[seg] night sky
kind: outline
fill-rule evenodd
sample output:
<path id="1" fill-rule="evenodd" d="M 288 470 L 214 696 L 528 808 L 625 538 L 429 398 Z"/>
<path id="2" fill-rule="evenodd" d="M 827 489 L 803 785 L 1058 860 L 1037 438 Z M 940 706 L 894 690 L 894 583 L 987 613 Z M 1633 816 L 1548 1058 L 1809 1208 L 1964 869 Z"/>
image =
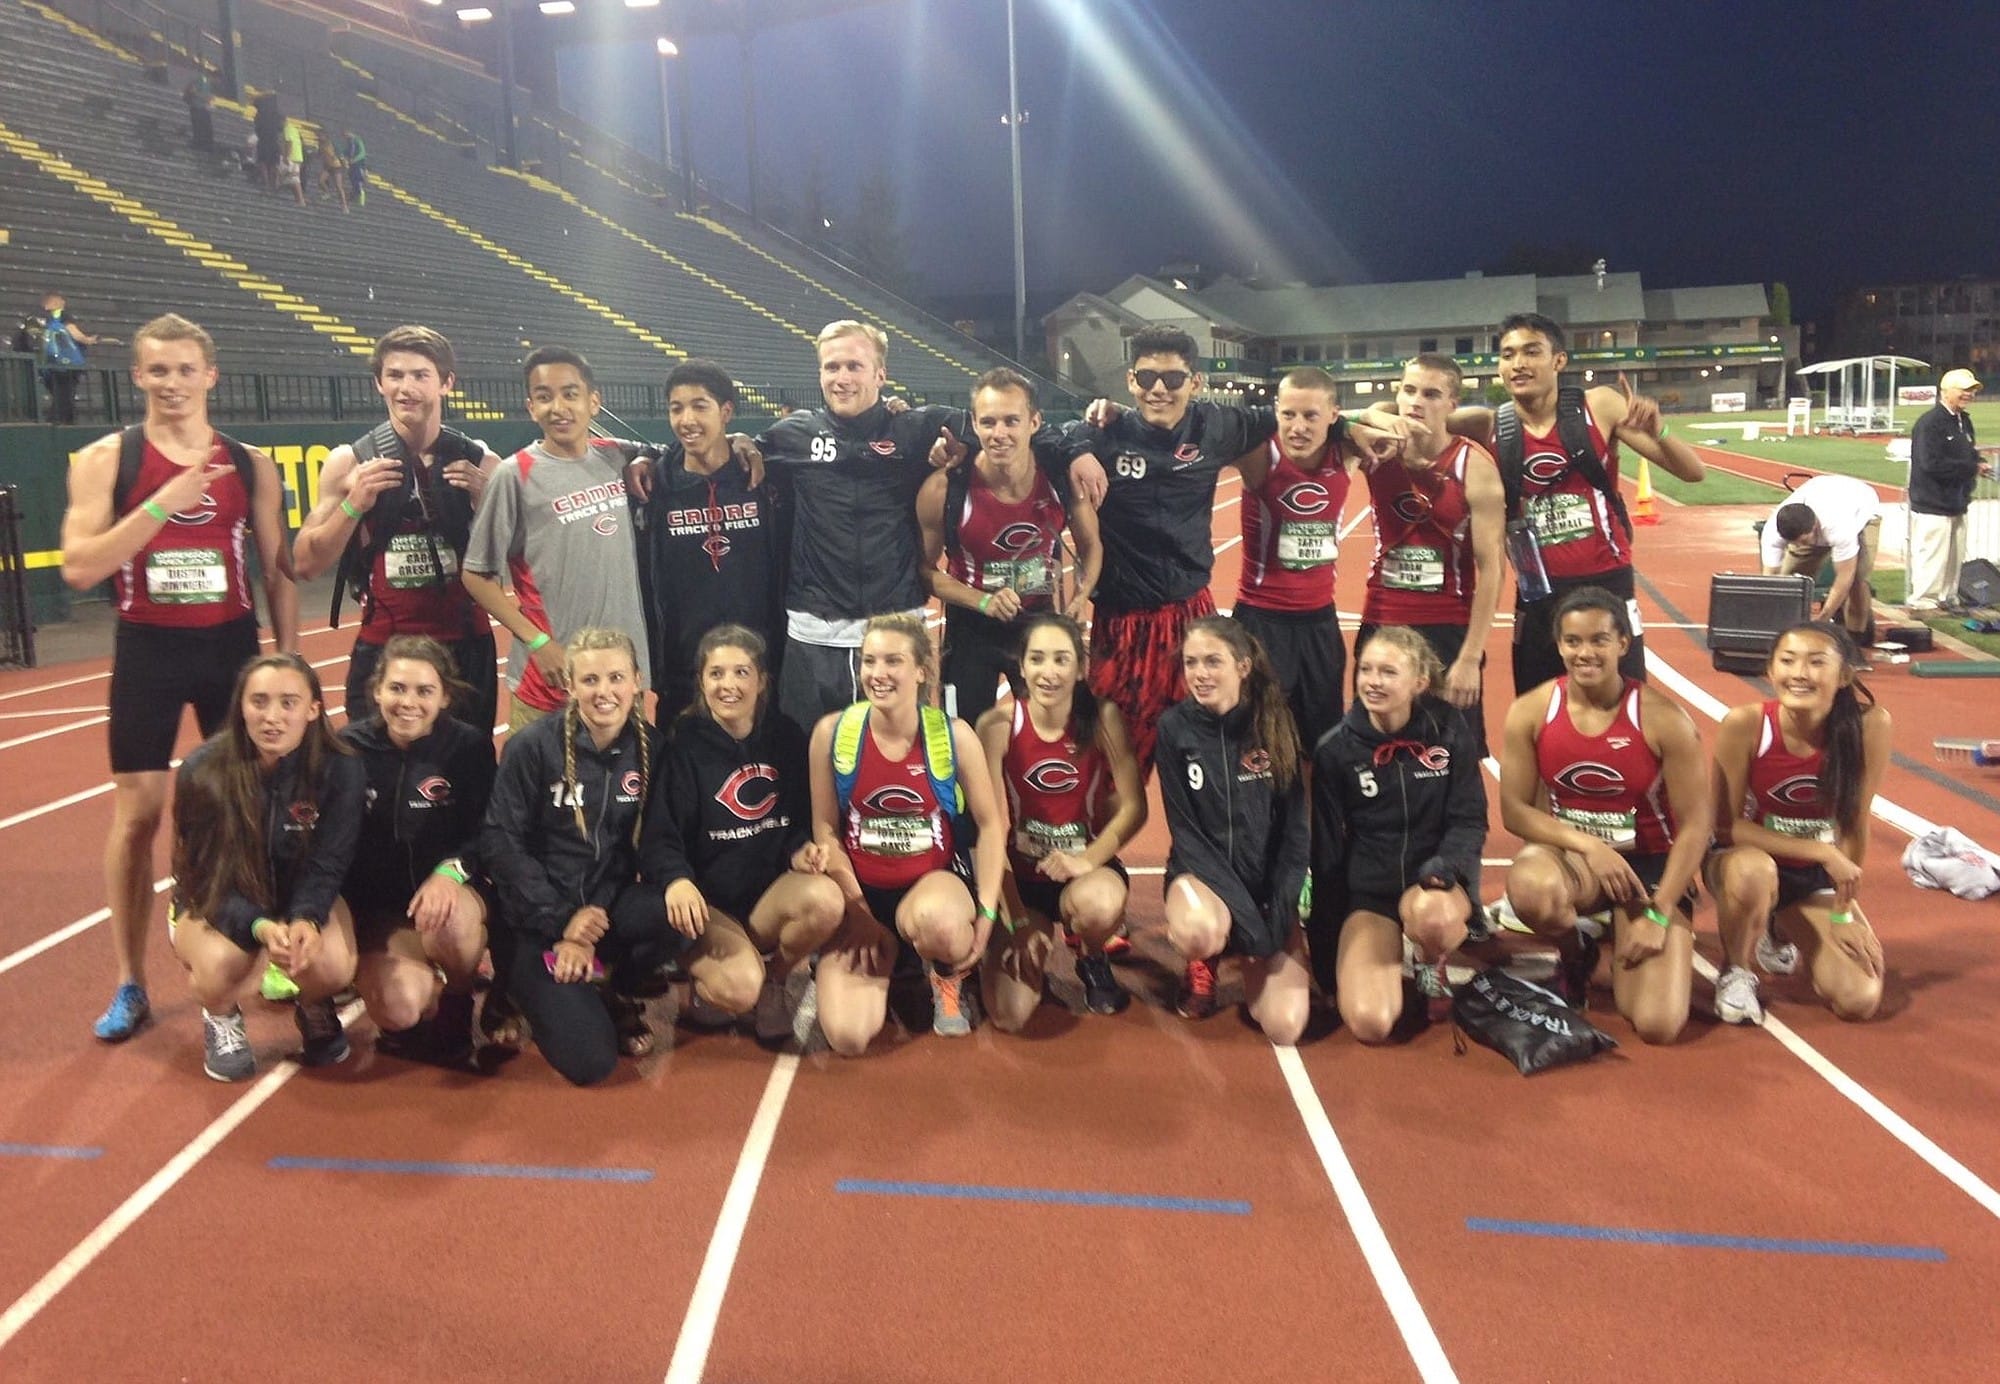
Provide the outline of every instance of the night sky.
<path id="1" fill-rule="evenodd" d="M 1349 282 L 1456 276 L 1501 262 L 1515 245 L 1575 247 L 1659 286 L 1786 280 L 1801 317 L 1825 311 L 1842 285 L 1983 274 L 1999 270 L 2000 190 L 1992 146 L 2000 115 L 2000 9 L 1846 4 L 1450 4 L 1381 0 L 1360 3 L 1018 0 L 1029 288 L 1038 300 L 1188 257 L 1214 269 Z M 817 158 L 833 190 L 836 221 L 869 168 L 893 173 L 915 268 L 931 293 L 1007 289 L 1012 278 L 1003 0 L 893 0 L 875 7 L 795 24 L 756 39 L 759 149 L 766 176 L 797 187 Z M 743 198 L 743 99 L 734 37 L 683 39 L 698 171 L 731 196 Z M 658 120 L 651 52 L 598 46 L 564 55 L 565 102 L 657 149 Z"/>

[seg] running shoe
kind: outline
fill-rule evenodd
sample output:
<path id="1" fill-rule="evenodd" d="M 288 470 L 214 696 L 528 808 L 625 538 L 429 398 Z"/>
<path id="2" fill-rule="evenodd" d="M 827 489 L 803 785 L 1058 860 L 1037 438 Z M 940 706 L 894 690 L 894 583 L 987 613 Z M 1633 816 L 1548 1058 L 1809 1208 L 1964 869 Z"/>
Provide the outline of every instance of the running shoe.
<path id="1" fill-rule="evenodd" d="M 213 1079 L 222 1082 L 240 1082 L 254 1075 L 256 1066 L 242 1014 L 239 1008 L 226 1015 L 216 1015 L 204 1010 L 204 1072 Z"/>
<path id="2" fill-rule="evenodd" d="M 970 1035 L 973 1025 L 965 991 L 965 982 L 970 979 L 970 973 L 964 976 L 942 974 L 933 969 L 929 976 L 933 1002 L 933 1031 L 940 1036 L 954 1037 Z"/>
<path id="3" fill-rule="evenodd" d="M 1735 1025 L 1762 1024 L 1763 1013 L 1758 996 L 1759 982 L 1753 971 L 1732 965 L 1720 975 L 1716 983 L 1714 1008 L 1716 1015 L 1722 1022 Z"/>
<path id="4" fill-rule="evenodd" d="M 287 974 L 274 963 L 268 963 L 260 983 L 260 993 L 264 999 L 273 1003 L 285 1003 L 296 999 L 299 993 L 298 987 Z"/>
<path id="5" fill-rule="evenodd" d="M 1076 958 L 1076 974 L 1082 986 L 1086 1008 L 1094 1014 L 1113 1015 L 1122 1011 L 1130 1004 L 1130 996 L 1119 984 L 1107 955 L 1086 955 Z"/>
<path id="6" fill-rule="evenodd" d="M 692 981 L 687 987 L 685 1000 L 679 1007 L 676 1017 L 678 1022 L 696 1030 L 715 1032 L 733 1029 L 740 1016 L 708 1001 L 700 995 Z"/>
<path id="7" fill-rule="evenodd" d="M 1774 976 L 1789 975 L 1796 970 L 1801 955 L 1796 945 L 1784 939 L 1772 929 L 1768 927 L 1757 939 L 1755 947 L 1755 958 L 1757 963 L 1766 973 Z"/>
<path id="8" fill-rule="evenodd" d="M 1102 951 L 1106 958 L 1112 960 L 1125 960 L 1130 958 L 1134 951 L 1133 945 L 1122 929 L 1122 924 L 1121 929 L 1106 940 Z M 1067 945 L 1072 952 L 1081 955 L 1083 950 L 1083 940 L 1075 933 L 1065 928 L 1064 934 Z"/>
<path id="9" fill-rule="evenodd" d="M 108 1043 L 123 1042 L 134 1034 L 150 1020 L 149 999 L 144 988 L 132 981 L 119 985 L 106 1011 L 92 1024 L 95 1038 Z"/>
<path id="10" fill-rule="evenodd" d="M 1580 926 L 1576 932 L 1578 946 L 1574 955 L 1562 957 L 1558 963 L 1552 986 L 1572 1008 L 1583 1010 L 1587 1008 L 1588 989 L 1596 973 L 1601 951 L 1599 938 Z"/>
<path id="11" fill-rule="evenodd" d="M 294 1008 L 294 1020 L 303 1041 L 303 1046 L 298 1059 L 301 1065 L 309 1068 L 334 1065 L 344 1061 L 349 1054 L 350 1045 L 331 999 L 312 1002 L 298 1002 Z"/>
<path id="12" fill-rule="evenodd" d="M 769 1048 L 782 1048 L 794 1040 L 794 1016 L 786 983 L 778 981 L 767 973 L 753 1012 L 754 1035 L 759 1044 Z"/>
<path id="13" fill-rule="evenodd" d="M 1190 958 L 1187 962 L 1175 1008 L 1179 1015 L 1190 1020 L 1206 1019 L 1214 1014 L 1218 1006 L 1216 994 L 1216 970 L 1208 960 Z"/>

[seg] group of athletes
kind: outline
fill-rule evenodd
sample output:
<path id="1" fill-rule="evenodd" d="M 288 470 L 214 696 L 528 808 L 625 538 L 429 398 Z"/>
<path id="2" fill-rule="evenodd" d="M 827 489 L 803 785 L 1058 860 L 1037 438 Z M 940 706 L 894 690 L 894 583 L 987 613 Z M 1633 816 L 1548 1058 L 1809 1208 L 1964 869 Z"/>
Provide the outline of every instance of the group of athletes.
<path id="1" fill-rule="evenodd" d="M 119 1042 L 143 1027 L 151 864 L 182 707 L 192 703 L 204 736 L 173 784 L 170 933 L 203 1012 L 205 1071 L 235 1081 L 256 1070 L 238 998 L 254 981 L 293 1004 L 308 1066 L 348 1055 L 334 996 L 354 986 L 389 1053 L 455 1065 L 532 1040 L 564 1078 L 591 1085 L 654 1045 L 644 1001 L 684 980 L 683 1018 L 798 1041 L 794 973 L 811 968 L 818 1025 L 834 1052 L 861 1055 L 884 1027 L 895 982 L 927 988 L 937 1033 L 1022 1029 L 1043 999 L 1051 955 L 1066 939 L 1090 1011 L 1123 1010 L 1128 875 L 1119 855 L 1147 820 L 1146 778 L 1156 769 L 1168 829 L 1164 936 L 1183 963 L 1178 1012 L 1212 1014 L 1223 958 L 1238 958 L 1249 1016 L 1279 1044 L 1305 1032 L 1314 981 L 1362 1043 L 1386 1041 L 1459 950 L 1491 944 L 1493 916 L 1556 947 L 1556 987 L 1581 1006 L 1608 940 L 1614 1002 L 1645 1042 L 1672 1042 L 1690 1011 L 1696 882 L 1713 897 L 1727 960 L 1715 1004 L 1726 1022 L 1760 1021 L 1759 976 L 1802 968 L 1840 1016 L 1866 1019 L 1881 1001 L 1882 952 L 1855 899 L 1889 733 L 1843 629 L 1817 620 L 1783 632 L 1770 658 L 1771 699 L 1731 710 L 1708 753 L 1683 709 L 1645 682 L 1629 520 L 1617 489 L 1621 447 L 1691 481 L 1703 465 L 1630 387 L 1562 388 L 1563 331 L 1536 314 L 1502 323 L 1499 410 L 1461 407 L 1459 366 L 1439 354 L 1412 359 L 1390 405 L 1343 417 L 1331 376 L 1295 369 L 1264 408 L 1203 402 L 1195 342 L 1172 327 L 1134 336 L 1126 405 L 1102 401 L 1065 428 L 1044 425 L 1031 382 L 1004 368 L 979 379 L 967 411 L 886 401 L 887 339 L 864 322 L 833 322 L 816 343 L 824 406 L 787 415 L 754 440 L 732 432 L 738 386 L 713 362 L 687 361 L 667 377 L 672 441 L 654 447 L 601 435 L 590 364 L 566 348 L 537 348 L 522 366 L 537 441 L 504 459 L 442 422 L 457 366 L 448 341 L 423 326 L 386 333 L 371 360 L 387 421 L 326 459 L 311 512 L 289 537 L 276 468 L 208 423 L 215 347 L 201 327 L 170 314 L 135 335 L 133 373 L 147 418 L 77 454 L 63 534 L 65 578 L 80 588 L 111 580 L 119 614 L 109 702 L 115 812 L 105 863 L 119 984 L 95 1034 Z M 1504 826 L 1523 841 L 1495 910 L 1479 891 L 1487 818 L 1483 655 L 1510 560 L 1515 570 L 1513 684 L 1496 771 Z M 330 572 L 359 617 L 338 732 L 315 668 L 299 656 L 297 583 Z M 1333 597 L 1343 509 L 1352 483 L 1366 485 L 1376 536 L 1351 674 Z M 1241 475 L 1242 582 L 1231 615 L 1210 597 L 1216 487 L 1225 467 Z M 496 761 L 496 623 L 510 632 L 508 742 Z M 249 551 L 254 547 L 275 649 L 261 651 Z M 941 652 L 924 611 L 944 606 Z"/>

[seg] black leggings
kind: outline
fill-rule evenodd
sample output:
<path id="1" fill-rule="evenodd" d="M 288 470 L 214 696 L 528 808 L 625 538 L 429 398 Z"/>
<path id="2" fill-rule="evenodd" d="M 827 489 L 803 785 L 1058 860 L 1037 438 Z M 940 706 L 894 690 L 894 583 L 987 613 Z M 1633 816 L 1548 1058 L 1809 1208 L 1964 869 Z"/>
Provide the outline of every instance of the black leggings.
<path id="1" fill-rule="evenodd" d="M 543 954 L 552 944 L 504 925 L 492 931 L 495 970 L 529 1022 L 535 1043 L 549 1064 L 569 1082 L 583 1087 L 601 1082 L 615 1070 L 619 1052 L 617 1036 L 608 1007 L 596 987 L 586 982 L 558 983 L 547 968 Z M 605 966 L 612 991 L 635 985 L 686 949 L 689 941 L 668 925 L 662 889 L 636 882 L 622 890 L 609 908 L 610 927 L 595 949 Z"/>

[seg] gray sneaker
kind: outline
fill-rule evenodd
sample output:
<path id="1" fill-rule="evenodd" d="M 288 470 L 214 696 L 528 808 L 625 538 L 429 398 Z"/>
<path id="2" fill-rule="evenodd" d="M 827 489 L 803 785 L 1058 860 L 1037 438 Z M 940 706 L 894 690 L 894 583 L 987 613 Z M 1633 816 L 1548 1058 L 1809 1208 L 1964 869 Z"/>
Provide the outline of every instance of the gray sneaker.
<path id="1" fill-rule="evenodd" d="M 1801 958 L 1797 945 L 1783 939 L 1775 932 L 1768 928 L 1758 938 L 1755 945 L 1755 958 L 1758 965 L 1768 974 L 1776 976 L 1793 974 Z"/>
<path id="2" fill-rule="evenodd" d="M 1737 1025 L 1757 1025 L 1762 1023 L 1763 1013 L 1758 997 L 1759 983 L 1753 972 L 1741 967 L 1732 966 L 1721 974 L 1716 983 L 1715 1013 L 1722 1022 Z"/>
<path id="3" fill-rule="evenodd" d="M 943 975 L 933 968 L 928 971 L 933 1000 L 933 1032 L 940 1036 L 953 1037 L 969 1035 L 973 1029 L 968 984 L 975 984 L 976 972 L 961 976 Z"/>
<path id="4" fill-rule="evenodd" d="M 254 1076 L 256 1065 L 240 1008 L 220 1017 L 203 1010 L 204 1034 L 204 1071 L 210 1078 L 222 1082 L 239 1082 Z"/>

